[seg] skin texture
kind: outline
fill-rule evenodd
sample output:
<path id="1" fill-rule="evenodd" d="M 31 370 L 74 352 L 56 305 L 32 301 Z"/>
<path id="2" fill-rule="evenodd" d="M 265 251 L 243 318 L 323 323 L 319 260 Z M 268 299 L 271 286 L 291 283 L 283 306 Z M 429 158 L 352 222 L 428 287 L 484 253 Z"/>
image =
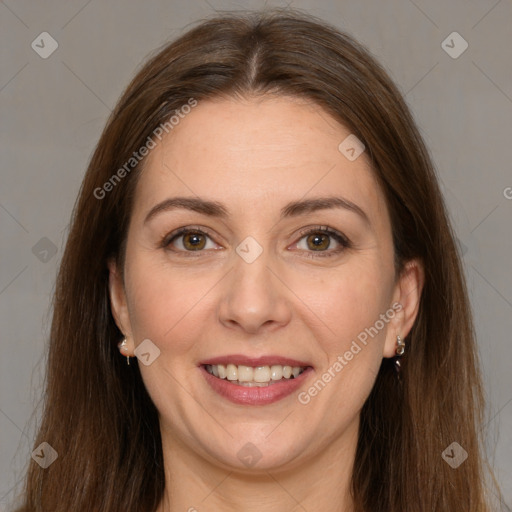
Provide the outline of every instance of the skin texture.
<path id="1" fill-rule="evenodd" d="M 356 449 L 360 410 L 369 394 L 383 357 L 394 357 L 397 335 L 405 338 L 414 323 L 424 279 L 420 262 L 409 262 L 402 276 L 395 275 L 390 221 L 384 197 L 373 175 L 365 153 L 351 163 L 337 148 L 350 132 L 317 106 L 296 98 L 268 96 L 200 102 L 149 155 L 137 189 L 128 235 L 124 283 L 114 262 L 109 262 L 112 312 L 128 343 L 123 355 L 132 355 L 143 339 L 150 339 L 161 353 L 149 367 L 139 363 L 145 385 L 159 412 L 166 474 L 166 492 L 158 511 L 194 510 L 225 511 L 353 510 L 348 488 Z M 307 390 L 350 346 L 360 332 L 373 325 L 396 302 L 404 306 L 306 406 L 297 401 L 297 392 L 275 403 L 263 406 L 236 405 L 214 393 L 200 373 L 198 363 L 208 358 L 230 354 L 286 356 L 310 363 L 314 370 L 299 391 Z M 223 203 L 230 213 L 224 220 L 183 209 L 166 210 L 144 223 L 145 216 L 157 203 L 174 196 L 198 197 Z M 338 195 L 358 205 L 367 215 L 369 223 L 352 211 L 335 207 L 279 220 L 281 208 L 290 201 Z M 184 225 L 207 230 L 206 244 L 201 251 L 192 251 L 182 236 L 164 248 L 160 240 Z M 327 226 L 351 240 L 345 249 L 332 236 L 322 243 L 323 252 L 300 230 Z M 249 235 L 264 249 L 255 261 L 247 264 L 234 249 Z M 262 455 L 257 464 L 250 469 L 237 456 L 238 451 L 250 441 Z"/>

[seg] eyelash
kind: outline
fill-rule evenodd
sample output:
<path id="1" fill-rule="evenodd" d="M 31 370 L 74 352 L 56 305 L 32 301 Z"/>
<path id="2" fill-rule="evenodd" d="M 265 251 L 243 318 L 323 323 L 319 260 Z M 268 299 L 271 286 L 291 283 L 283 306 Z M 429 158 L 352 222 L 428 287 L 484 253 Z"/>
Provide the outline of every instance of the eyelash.
<path id="1" fill-rule="evenodd" d="M 305 237 L 311 234 L 325 234 L 331 237 L 339 243 L 341 247 L 333 250 L 319 251 L 306 251 L 315 255 L 315 257 L 331 257 L 340 253 L 344 250 L 351 247 L 350 241 L 343 235 L 337 231 L 332 229 L 327 226 L 317 226 L 305 229 L 300 231 L 300 239 L 294 244 L 297 244 Z M 197 233 L 203 235 L 205 235 L 211 239 L 211 235 L 207 231 L 200 227 L 188 226 L 179 229 L 165 236 L 162 240 L 160 245 L 162 248 L 166 248 L 179 237 L 189 233 Z M 186 251 L 178 250 L 174 252 L 182 252 L 189 253 L 192 258 L 195 252 L 200 253 L 204 250 L 192 251 Z"/>

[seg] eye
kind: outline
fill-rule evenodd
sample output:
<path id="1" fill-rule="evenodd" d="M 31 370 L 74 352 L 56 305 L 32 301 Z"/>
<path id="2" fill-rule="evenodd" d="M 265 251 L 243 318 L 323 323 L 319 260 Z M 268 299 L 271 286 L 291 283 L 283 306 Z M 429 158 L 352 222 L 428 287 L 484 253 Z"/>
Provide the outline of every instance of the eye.
<path id="1" fill-rule="evenodd" d="M 301 237 L 299 241 L 295 243 L 295 248 L 311 253 L 316 253 L 313 257 L 328 257 L 338 254 L 350 246 L 350 241 L 342 234 L 326 226 L 320 226 L 306 229 L 301 231 Z M 197 227 L 183 227 L 164 237 L 161 243 L 162 247 L 175 252 L 200 252 L 206 249 L 219 249 L 218 245 L 214 243 L 211 237 L 204 229 Z"/>
<path id="2" fill-rule="evenodd" d="M 318 253 L 314 256 L 327 257 L 338 254 L 350 246 L 349 240 L 342 234 L 326 226 L 310 228 L 301 232 L 301 239 L 295 244 L 296 248 L 307 251 Z M 331 248 L 334 245 L 333 249 L 327 250 Z M 332 242 L 334 238 L 334 244 Z"/>
<path id="3" fill-rule="evenodd" d="M 217 247 L 206 232 L 198 228 L 184 227 L 186 228 L 181 228 L 165 237 L 162 242 L 162 246 L 166 248 L 170 248 L 171 250 L 191 252 L 200 251 L 204 249 L 216 249 Z M 210 246 L 207 245 L 210 240 Z"/>

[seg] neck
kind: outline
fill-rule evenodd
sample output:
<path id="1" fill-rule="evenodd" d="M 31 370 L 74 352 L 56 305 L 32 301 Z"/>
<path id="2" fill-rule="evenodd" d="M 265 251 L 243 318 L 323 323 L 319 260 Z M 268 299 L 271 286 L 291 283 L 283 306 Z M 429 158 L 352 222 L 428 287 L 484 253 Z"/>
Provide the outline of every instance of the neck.
<path id="1" fill-rule="evenodd" d="M 215 465 L 176 439 L 162 433 L 162 441 L 166 482 L 164 496 L 156 512 L 198 512 L 205 510 L 212 512 L 233 512 L 241 510 L 245 512 L 270 512 L 318 510 L 325 512 L 353 512 L 354 508 L 350 489 L 358 432 L 358 420 L 343 432 L 343 436 L 334 440 L 312 459 L 288 464 L 284 468 L 243 470 Z"/>

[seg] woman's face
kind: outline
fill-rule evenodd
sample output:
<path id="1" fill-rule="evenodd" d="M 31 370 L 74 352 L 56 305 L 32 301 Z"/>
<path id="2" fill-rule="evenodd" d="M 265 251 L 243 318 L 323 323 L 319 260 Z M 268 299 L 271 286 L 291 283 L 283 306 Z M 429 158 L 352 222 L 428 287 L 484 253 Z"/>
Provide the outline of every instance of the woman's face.
<path id="1" fill-rule="evenodd" d="M 118 325 L 128 338 L 130 352 L 136 349 L 145 386 L 159 412 L 163 443 L 174 443 L 215 464 L 230 468 L 291 468 L 305 462 L 334 445 L 353 454 L 360 411 L 374 383 L 383 357 L 393 357 L 398 334 L 405 338 L 414 320 L 419 292 L 419 269 L 413 263 L 403 277 L 395 276 L 390 219 L 382 192 L 373 176 L 365 151 L 356 159 L 358 147 L 350 139 L 338 147 L 351 133 L 318 107 L 293 98 L 267 96 L 259 99 L 202 101 L 150 153 L 137 188 L 127 241 L 124 285 L 114 264 L 110 264 L 112 308 Z M 308 368 L 295 379 L 289 378 L 289 366 Z"/>

